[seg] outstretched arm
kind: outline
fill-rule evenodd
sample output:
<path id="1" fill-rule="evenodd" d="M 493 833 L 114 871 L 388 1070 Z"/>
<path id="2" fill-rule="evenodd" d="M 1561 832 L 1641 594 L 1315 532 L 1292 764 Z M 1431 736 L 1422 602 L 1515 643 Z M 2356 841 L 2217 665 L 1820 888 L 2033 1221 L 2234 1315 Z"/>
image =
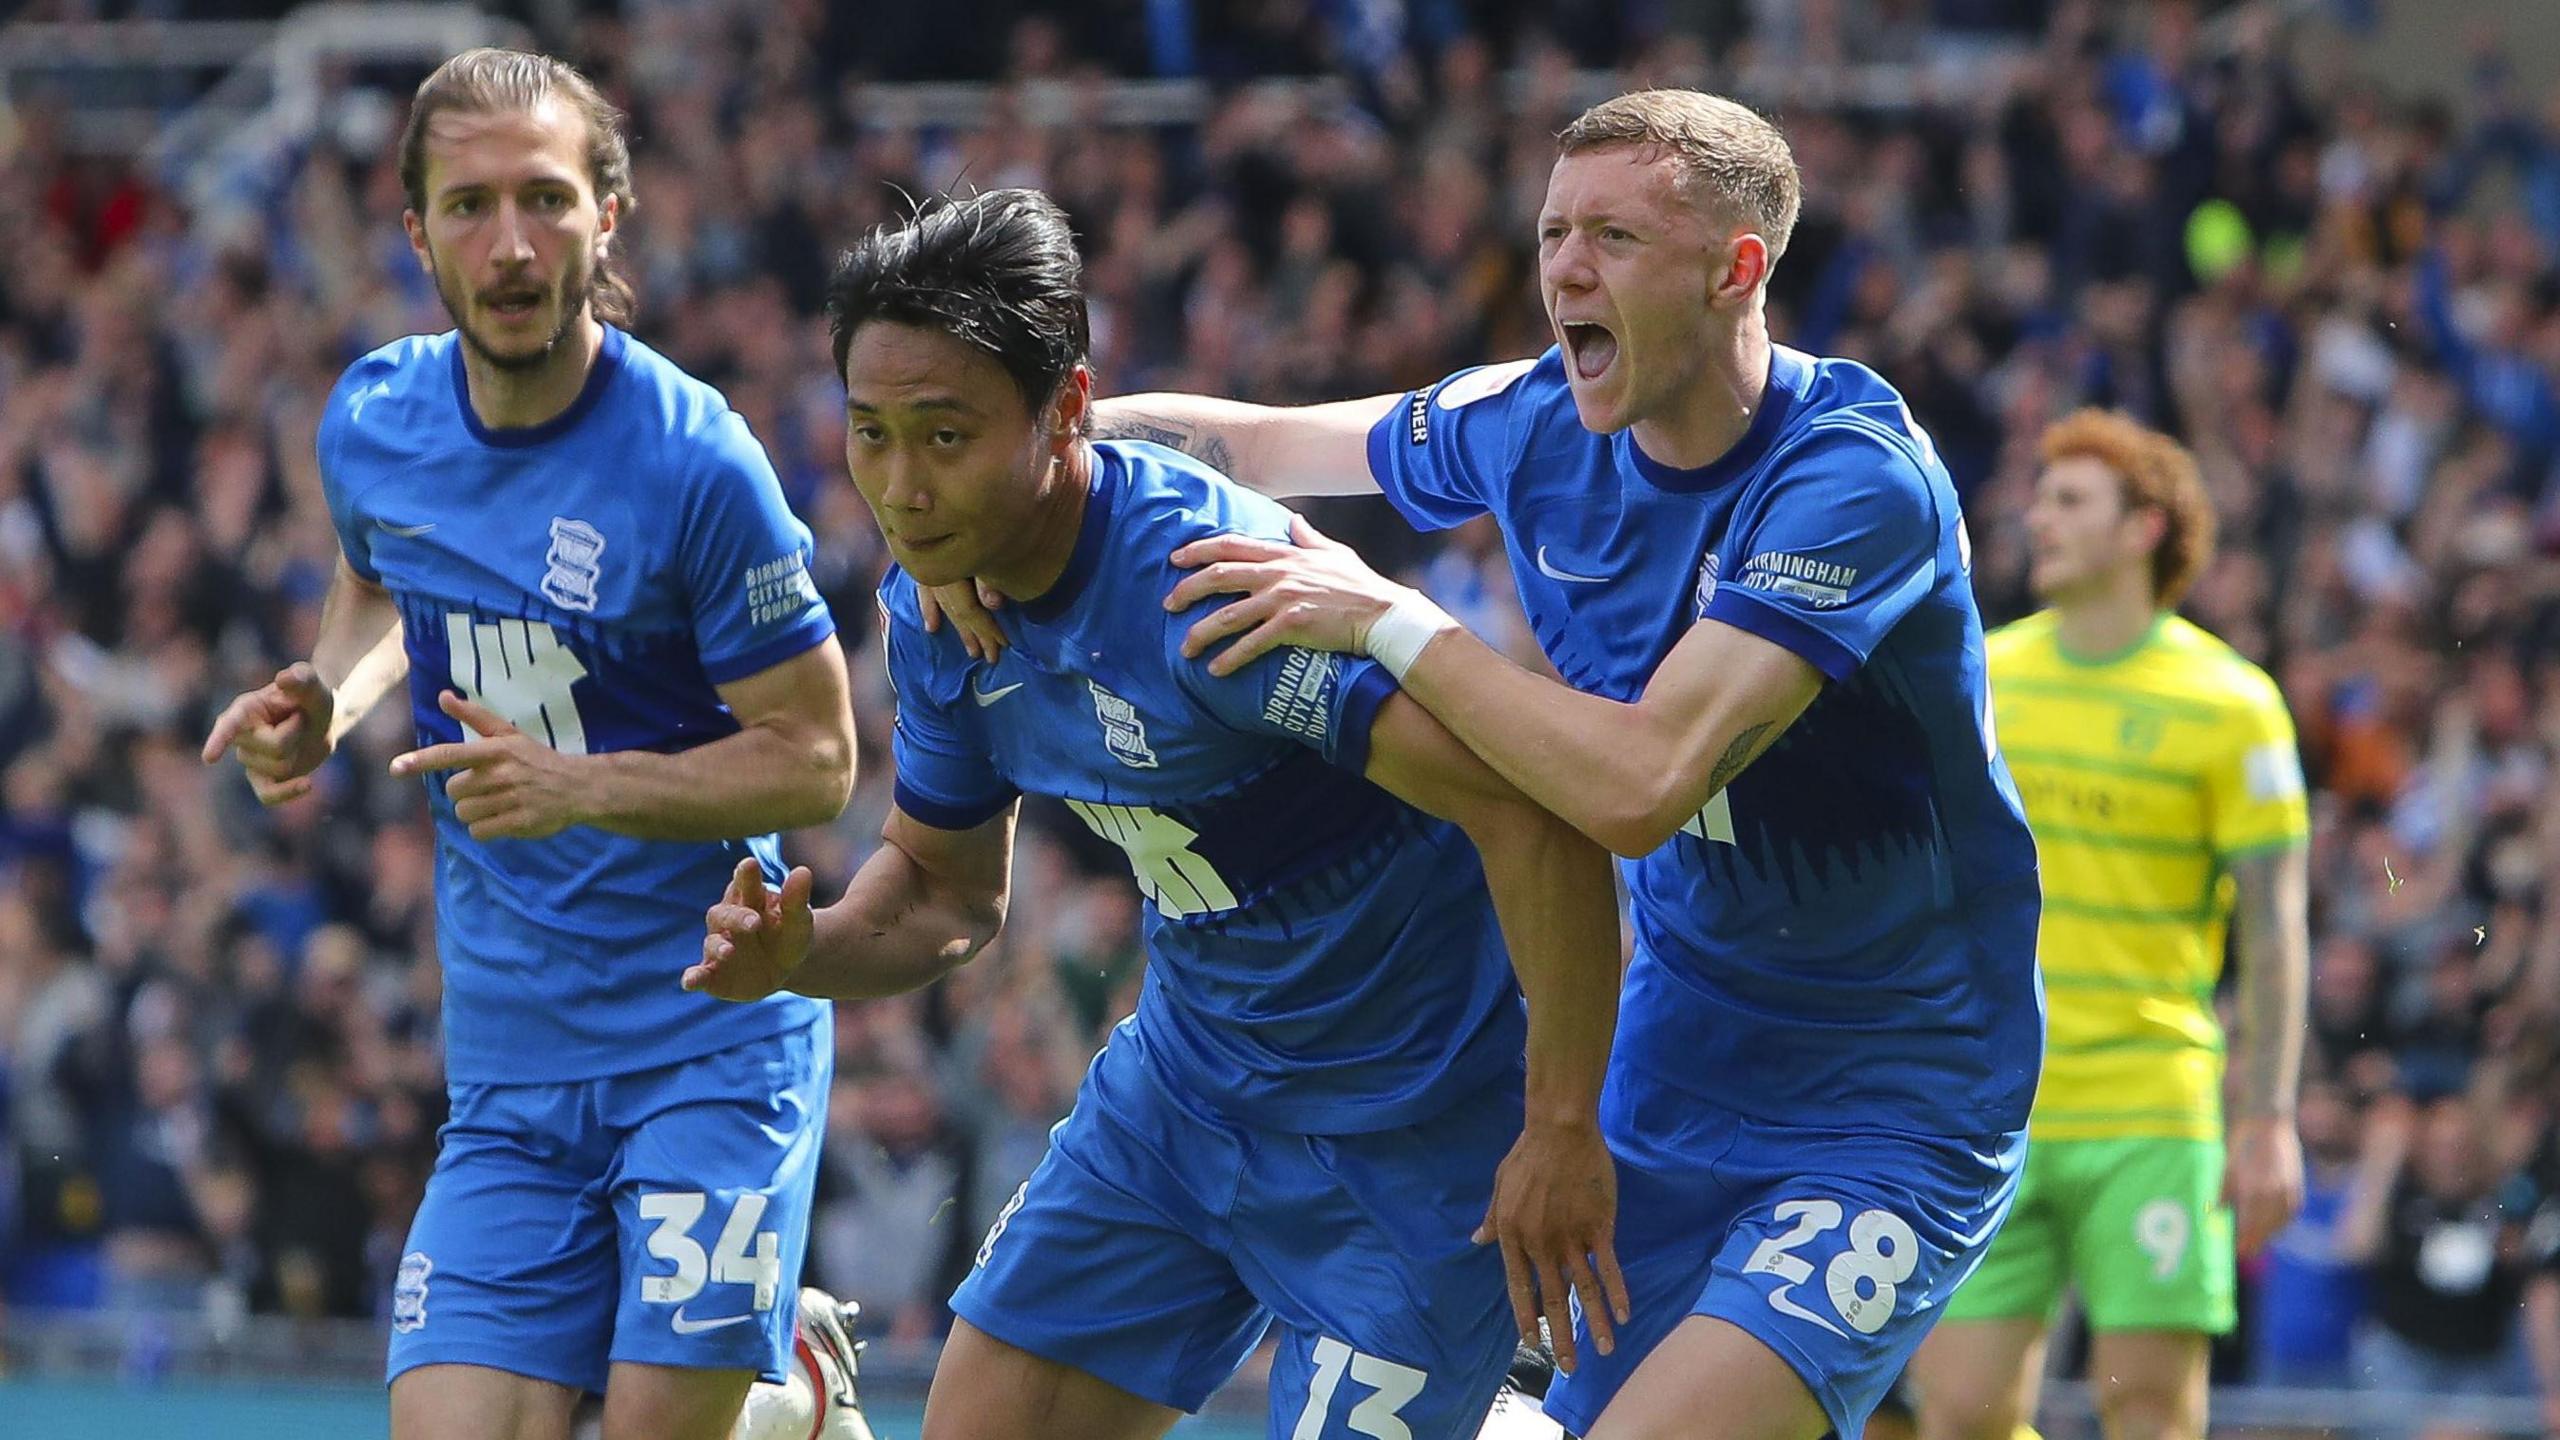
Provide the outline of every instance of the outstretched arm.
<path id="1" fill-rule="evenodd" d="M 1094 405 L 1093 438 L 1146 440 L 1188 453 L 1249 488 L 1274 497 L 1373 494 L 1379 491 L 1366 454 L 1369 432 L 1403 397 L 1388 395 L 1297 407 L 1276 407 L 1195 395 L 1158 392 L 1101 400 Z"/>
<path id="2" fill-rule="evenodd" d="M 837 904 L 811 912 L 811 874 L 804 866 L 791 871 L 778 893 L 766 887 L 758 861 L 742 860 L 722 901 L 707 912 L 703 959 L 682 976 L 684 987 L 731 1001 L 754 1001 L 781 989 L 823 998 L 878 998 L 922 987 L 976 956 L 999 932 L 1005 918 L 1015 810 L 1005 812 L 970 831 L 947 831 L 924 825 L 894 807 L 883 829 L 882 844 L 861 867 Z"/>

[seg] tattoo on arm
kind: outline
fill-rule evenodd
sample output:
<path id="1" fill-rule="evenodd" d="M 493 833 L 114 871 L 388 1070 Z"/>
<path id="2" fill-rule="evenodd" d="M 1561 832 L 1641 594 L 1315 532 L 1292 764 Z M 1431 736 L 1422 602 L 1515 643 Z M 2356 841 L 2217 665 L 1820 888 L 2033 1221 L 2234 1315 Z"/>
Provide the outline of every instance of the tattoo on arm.
<path id="1" fill-rule="evenodd" d="M 1158 444 L 1183 451 L 1193 438 L 1190 427 L 1174 425 L 1154 416 L 1131 414 L 1124 414 L 1115 419 L 1096 418 L 1092 432 L 1093 439 L 1134 439 Z"/>
<path id="2" fill-rule="evenodd" d="M 1710 795 L 1723 789 L 1755 760 L 1774 737 L 1780 726 L 1775 722 L 1763 722 L 1747 728 L 1737 734 L 1710 771 Z"/>
<path id="3" fill-rule="evenodd" d="M 2244 1110 L 2258 1114 L 2290 1112 L 2297 1092 L 2307 1005 L 2308 940 L 2305 916 L 2306 858 L 2300 849 L 2292 849 L 2242 858 L 2232 864 L 2237 890 L 2241 969 L 2237 996 L 2241 1036 L 2238 1099 Z"/>
<path id="4" fill-rule="evenodd" d="M 1091 439 L 1132 439 L 1158 444 L 1193 456 L 1232 478 L 1234 472 L 1233 453 L 1226 439 L 1213 431 L 1204 433 L 1200 427 L 1184 424 L 1157 415 L 1122 413 L 1115 418 L 1095 420 Z"/>

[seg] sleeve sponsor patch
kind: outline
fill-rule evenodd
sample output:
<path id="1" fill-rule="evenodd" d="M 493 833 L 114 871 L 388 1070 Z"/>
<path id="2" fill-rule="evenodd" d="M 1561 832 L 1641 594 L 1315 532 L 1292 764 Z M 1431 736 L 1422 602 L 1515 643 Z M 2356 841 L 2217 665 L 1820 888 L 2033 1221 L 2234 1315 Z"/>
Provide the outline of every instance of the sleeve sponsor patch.
<path id="1" fill-rule="evenodd" d="M 2264 803 L 2299 797 L 2305 793 L 2305 783 L 2297 752 L 2291 744 L 2273 742 L 2253 747 L 2244 757 L 2244 771 L 2248 792 L 2253 801 Z"/>
<path id="2" fill-rule="evenodd" d="M 1283 652 L 1282 665 L 1264 707 L 1263 718 L 1268 724 L 1320 747 L 1326 743 L 1341 669 L 1340 658 L 1330 653 L 1291 648 Z"/>
<path id="3" fill-rule="evenodd" d="M 1519 360 L 1479 368 L 1445 380 L 1431 391 L 1433 403 L 1443 410 L 1454 410 L 1507 389 L 1535 365 L 1535 360 Z"/>
<path id="4" fill-rule="evenodd" d="M 1792 596 L 1819 608 L 1837 608 L 1847 604 L 1859 573 L 1856 568 L 1781 552 L 1764 552 L 1752 557 L 1745 565 L 1740 583 L 1746 588 Z"/>
<path id="5" fill-rule="evenodd" d="M 795 552 L 747 568 L 742 577 L 746 590 L 751 624 L 758 625 L 794 617 L 807 605 L 819 602 L 819 597 L 802 556 Z"/>
<path id="6" fill-rule="evenodd" d="M 1480 367 L 1446 379 L 1433 386 L 1411 392 L 1406 410 L 1410 444 L 1418 446 L 1428 444 L 1430 411 L 1434 408 L 1451 411 L 1505 391 L 1537 363 L 1533 358 Z"/>

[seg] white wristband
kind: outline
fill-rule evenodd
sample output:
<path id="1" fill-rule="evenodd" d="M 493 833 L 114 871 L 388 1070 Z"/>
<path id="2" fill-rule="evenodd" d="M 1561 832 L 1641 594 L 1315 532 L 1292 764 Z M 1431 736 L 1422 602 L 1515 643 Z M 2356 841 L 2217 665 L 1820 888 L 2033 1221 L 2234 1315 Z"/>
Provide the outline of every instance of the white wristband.
<path id="1" fill-rule="evenodd" d="M 1400 682 L 1430 642 L 1444 632 L 1458 628 L 1454 619 L 1418 590 L 1407 589 L 1385 613 L 1371 624 L 1363 645 L 1368 654 Z"/>

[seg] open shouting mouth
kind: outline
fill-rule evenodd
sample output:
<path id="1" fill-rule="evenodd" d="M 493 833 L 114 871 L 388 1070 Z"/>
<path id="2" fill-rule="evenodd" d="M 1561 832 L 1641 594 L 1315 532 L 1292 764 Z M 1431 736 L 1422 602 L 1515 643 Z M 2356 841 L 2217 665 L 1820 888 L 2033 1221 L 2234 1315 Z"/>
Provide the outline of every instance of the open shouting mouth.
<path id="1" fill-rule="evenodd" d="M 1620 352 L 1615 334 L 1599 323 L 1586 321 L 1562 321 L 1558 327 L 1573 373 L 1585 382 L 1595 380 L 1605 374 Z"/>

